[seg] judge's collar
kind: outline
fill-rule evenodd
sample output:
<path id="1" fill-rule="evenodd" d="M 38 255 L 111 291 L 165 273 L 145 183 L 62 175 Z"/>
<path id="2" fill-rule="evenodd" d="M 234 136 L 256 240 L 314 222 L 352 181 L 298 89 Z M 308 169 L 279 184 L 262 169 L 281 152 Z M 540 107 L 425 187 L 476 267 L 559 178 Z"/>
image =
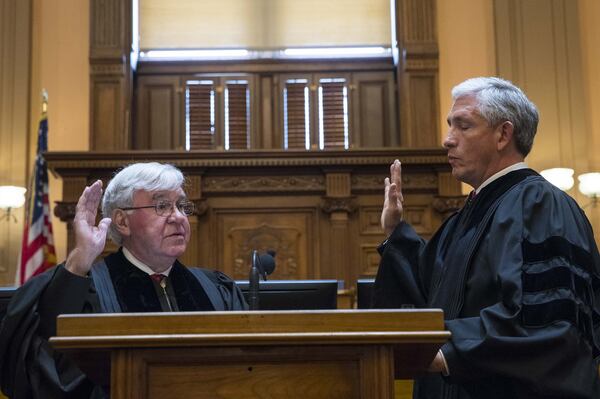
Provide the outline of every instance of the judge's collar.
<path id="1" fill-rule="evenodd" d="M 491 176 L 487 179 L 475 190 L 475 194 L 479 194 L 479 193 L 483 188 L 499 178 L 509 173 L 517 170 L 529 168 L 525 162 L 518 162 L 503 169 Z"/>
<path id="2" fill-rule="evenodd" d="M 122 246 L 122 251 L 126 259 L 136 267 L 149 275 L 155 274 L 156 272 L 152 270 L 149 266 L 142 262 L 138 259 L 126 248 Z M 168 269 L 160 273 L 166 276 L 168 276 L 172 268 L 171 265 Z"/>

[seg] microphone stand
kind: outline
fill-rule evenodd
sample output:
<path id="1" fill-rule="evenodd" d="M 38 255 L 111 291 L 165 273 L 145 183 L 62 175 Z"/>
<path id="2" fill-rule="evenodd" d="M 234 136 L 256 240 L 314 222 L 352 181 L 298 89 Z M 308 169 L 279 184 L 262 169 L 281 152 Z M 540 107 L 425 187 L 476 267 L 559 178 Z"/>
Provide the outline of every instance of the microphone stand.
<path id="1" fill-rule="evenodd" d="M 249 310 L 259 310 L 259 284 L 260 276 L 259 263 L 260 261 L 257 250 L 253 250 L 252 254 L 252 258 L 251 267 L 249 275 Z"/>
<path id="2" fill-rule="evenodd" d="M 259 301 L 259 285 L 261 277 L 265 281 L 267 281 L 267 275 L 270 275 L 275 270 L 275 259 L 274 261 L 275 251 L 269 250 L 266 254 L 258 255 L 258 250 L 253 250 L 252 255 L 251 269 L 249 275 L 249 289 L 248 294 L 249 310 L 260 310 Z"/>

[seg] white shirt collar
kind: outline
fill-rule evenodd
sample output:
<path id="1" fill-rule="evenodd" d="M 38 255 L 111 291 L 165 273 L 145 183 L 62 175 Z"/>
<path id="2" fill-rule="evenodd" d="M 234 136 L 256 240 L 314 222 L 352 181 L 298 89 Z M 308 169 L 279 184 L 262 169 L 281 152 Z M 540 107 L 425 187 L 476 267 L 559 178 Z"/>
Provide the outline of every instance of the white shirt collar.
<path id="1" fill-rule="evenodd" d="M 122 246 L 123 253 L 127 260 L 142 271 L 148 274 L 148 275 L 152 275 L 156 273 L 155 271 L 154 271 L 148 266 L 135 257 L 127 248 L 123 247 Z M 171 265 L 167 270 L 163 271 L 161 274 L 168 276 L 172 267 Z"/>
<path id="2" fill-rule="evenodd" d="M 529 168 L 525 162 L 519 162 L 505 168 L 498 172 L 493 175 L 484 181 L 475 191 L 477 195 L 483 188 L 491 183 L 497 179 L 513 171 Z"/>

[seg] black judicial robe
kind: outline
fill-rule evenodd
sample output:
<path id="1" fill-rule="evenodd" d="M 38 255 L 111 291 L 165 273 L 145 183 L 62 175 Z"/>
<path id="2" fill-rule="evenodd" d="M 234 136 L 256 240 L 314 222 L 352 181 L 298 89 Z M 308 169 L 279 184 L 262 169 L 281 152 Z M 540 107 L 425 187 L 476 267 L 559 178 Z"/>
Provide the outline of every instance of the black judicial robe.
<path id="1" fill-rule="evenodd" d="M 382 257 L 375 284 L 374 305 L 381 308 L 399 308 L 410 304 L 418 308 L 440 308 L 444 310 L 446 327 L 452 334 L 451 340 L 441 348 L 449 367 L 450 375 L 429 374 L 415 380 L 414 397 L 419 399 L 448 398 L 472 399 L 517 398 L 600 398 L 598 367 L 600 360 L 600 257 L 589 222 L 575 201 L 529 168 L 509 173 L 483 188 L 473 201 L 448 219 L 427 243 L 408 224 L 401 222 L 380 249 Z"/>
<path id="2" fill-rule="evenodd" d="M 95 288 L 99 283 L 92 278 L 80 277 L 66 271 L 62 264 L 28 281 L 16 292 L 0 328 L 0 385 L 7 396 L 17 399 L 32 398 L 105 398 L 106 394 L 101 387 L 94 386 L 68 357 L 54 350 L 47 340 L 56 331 L 56 315 L 61 314 L 86 313 L 101 313 L 107 298 L 102 298 L 102 291 Z M 206 311 L 215 310 L 215 304 L 220 304 L 218 310 L 245 310 L 247 306 L 240 290 L 230 278 L 220 272 L 198 269 L 214 287 L 206 290 L 195 275 L 177 260 L 170 272 L 169 281 L 175 294 L 177 306 L 180 311 Z M 154 284 L 148 275 L 130 263 L 120 250 L 104 259 L 121 312 L 161 312 L 161 307 Z"/>

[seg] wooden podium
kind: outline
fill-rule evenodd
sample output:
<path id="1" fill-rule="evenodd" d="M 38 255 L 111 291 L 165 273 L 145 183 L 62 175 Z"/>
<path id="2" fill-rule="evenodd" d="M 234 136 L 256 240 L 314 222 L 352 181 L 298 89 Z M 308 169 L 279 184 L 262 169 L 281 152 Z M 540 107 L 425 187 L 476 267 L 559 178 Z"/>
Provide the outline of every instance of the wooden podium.
<path id="1" fill-rule="evenodd" d="M 443 314 L 439 309 L 426 310 L 356 310 L 300 311 L 213 312 L 64 315 L 58 317 L 57 336 L 49 339 L 55 348 L 68 352 L 86 374 L 100 384 L 110 385 L 111 399 L 194 398 L 344 398 L 390 399 L 394 397 L 394 378 L 409 378 L 424 370 L 433 358 L 437 350 L 451 335 L 444 329 Z"/>

